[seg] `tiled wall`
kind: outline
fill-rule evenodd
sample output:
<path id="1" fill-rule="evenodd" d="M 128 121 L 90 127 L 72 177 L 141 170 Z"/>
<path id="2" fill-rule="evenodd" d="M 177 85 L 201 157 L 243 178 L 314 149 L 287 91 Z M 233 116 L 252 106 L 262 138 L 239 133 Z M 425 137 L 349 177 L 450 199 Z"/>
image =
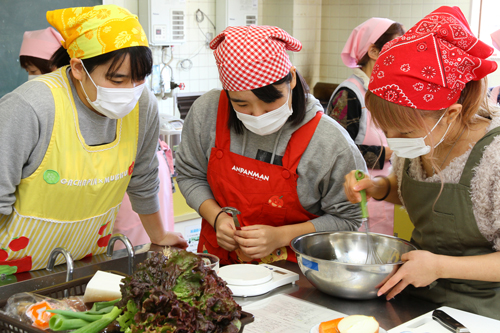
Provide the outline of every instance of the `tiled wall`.
<path id="1" fill-rule="evenodd" d="M 205 38 L 200 29 L 204 31 L 213 33 L 215 38 L 215 32 L 207 17 L 215 23 L 215 0 L 186 0 L 186 17 L 187 27 L 186 32 L 188 41 L 182 45 L 172 47 L 173 55 L 173 59 L 170 65 L 173 69 L 174 82 L 179 83 L 185 83 L 185 88 L 182 92 L 192 93 L 205 92 L 214 88 L 222 88 L 218 77 L 218 73 L 212 51 L 205 47 Z M 138 12 L 138 1 L 144 0 L 105 0 L 105 4 L 116 4 L 126 8 L 136 15 Z M 165 100 L 158 98 L 159 110 L 161 114 L 171 115 L 178 114 L 178 111 L 174 109 L 173 99 L 169 98 Z M 198 9 L 204 12 L 205 18 L 198 27 L 195 14 Z M 180 68 L 180 62 L 185 59 L 189 59 L 192 63 L 192 68 L 187 70 Z M 155 63 L 159 62 L 159 57 L 155 57 Z M 178 88 L 173 92 L 181 92 Z M 159 54 L 157 49 L 153 54 Z M 167 54 L 170 55 L 170 49 Z"/>
<path id="2" fill-rule="evenodd" d="M 296 38 L 301 41 L 303 47 L 300 52 L 289 52 L 290 60 L 310 85 L 320 79 L 320 65 L 321 33 L 322 3 L 326 0 L 259 0 L 259 16 L 260 24 L 277 26 L 283 29 Z"/>
<path id="3" fill-rule="evenodd" d="M 289 34 L 293 35 L 293 9 L 294 11 L 293 1 L 289 0 L 259 0 L 259 24 L 277 26 L 288 32 Z"/>
<path id="4" fill-rule="evenodd" d="M 471 0 L 258 0 L 259 8 L 259 24 L 279 26 L 303 43 L 303 50 L 297 53 L 289 52 L 292 62 L 306 79 L 311 88 L 319 81 L 323 82 L 340 83 L 350 75 L 350 69 L 344 66 L 340 58 L 340 53 L 352 29 L 369 18 L 375 16 L 389 18 L 401 23 L 407 28 L 411 27 L 425 15 L 442 5 L 459 6 L 466 17 L 470 19 Z M 174 68 L 174 81 L 186 84 L 184 92 L 205 92 L 211 89 L 221 87 L 212 51 L 204 47 L 205 39 L 198 27 L 195 17 L 196 10 L 200 9 L 215 23 L 215 0 L 186 0 L 187 24 L 187 43 L 173 48 L 174 58 L 170 65 Z M 127 8 L 134 14 L 138 14 L 138 0 L 104 0 L 105 3 L 113 3 Z M 174 114 L 173 98 L 165 100 L 159 99 L 160 114 Z M 180 61 L 189 58 L 194 66 L 189 70 L 184 70 L 179 67 Z M 206 18 L 199 25 L 204 32 L 215 32 Z M 500 70 L 489 78 L 490 85 L 500 85 Z"/>
<path id="5" fill-rule="evenodd" d="M 200 29 L 205 33 L 210 32 L 215 38 L 215 32 L 207 17 L 215 24 L 215 0 L 210 0 L 190 1 L 186 1 L 187 39 L 188 40 L 185 44 L 173 47 L 173 54 L 174 58 L 171 65 L 174 70 L 174 81 L 178 83 L 185 83 L 185 89 L 181 92 L 205 92 L 215 88 L 221 88 L 216 65 L 212 50 L 205 46 L 206 40 Z M 173 99 L 169 97 L 166 101 L 160 100 L 160 113 L 173 114 Z M 205 19 L 198 25 L 196 20 L 195 13 L 199 8 L 205 15 Z M 192 68 L 188 70 L 180 68 L 180 63 L 185 59 L 189 59 L 192 63 Z M 176 93 L 181 90 L 175 89 Z M 189 61 L 184 62 L 189 64 Z"/>
<path id="6" fill-rule="evenodd" d="M 471 0 L 426 0 L 422 1 L 410 0 L 323 0 L 322 5 L 321 58 L 320 64 L 321 72 L 319 80 L 323 82 L 339 83 L 346 79 L 351 73 L 351 69 L 347 68 L 339 57 L 343 47 L 353 28 L 371 17 L 386 17 L 403 24 L 406 29 L 410 28 L 424 16 L 443 5 L 460 7 L 466 18 L 470 20 Z M 500 71 L 489 76 L 489 85 L 500 85 Z"/>
<path id="7" fill-rule="evenodd" d="M 293 36 L 301 41 L 303 47 L 301 51 L 293 56 L 292 62 L 309 84 L 312 90 L 314 83 L 318 81 L 320 77 L 320 72 L 322 69 L 320 65 L 321 55 L 319 51 L 322 47 L 321 43 L 322 33 L 321 27 L 322 5 L 323 0 L 294 0 L 293 32 Z"/>

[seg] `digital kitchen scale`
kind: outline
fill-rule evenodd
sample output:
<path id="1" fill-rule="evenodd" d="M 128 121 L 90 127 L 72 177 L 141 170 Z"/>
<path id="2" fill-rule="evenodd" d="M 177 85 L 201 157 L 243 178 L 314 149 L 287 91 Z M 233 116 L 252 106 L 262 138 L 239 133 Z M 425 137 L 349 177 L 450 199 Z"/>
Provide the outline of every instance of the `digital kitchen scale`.
<path id="1" fill-rule="evenodd" d="M 234 264 L 221 267 L 217 275 L 228 283 L 227 284 L 234 296 L 240 296 L 244 297 L 261 295 L 281 286 L 291 283 L 295 283 L 299 278 L 298 274 L 288 270 L 275 266 L 267 264 L 253 265 L 255 264 Z"/>

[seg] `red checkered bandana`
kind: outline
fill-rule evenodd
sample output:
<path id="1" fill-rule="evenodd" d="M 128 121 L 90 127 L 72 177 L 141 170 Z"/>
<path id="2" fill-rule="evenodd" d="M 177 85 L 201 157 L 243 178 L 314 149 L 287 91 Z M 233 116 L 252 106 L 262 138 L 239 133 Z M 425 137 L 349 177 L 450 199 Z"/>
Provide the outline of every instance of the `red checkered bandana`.
<path id="1" fill-rule="evenodd" d="M 210 46 L 213 50 L 223 88 L 229 91 L 239 91 L 250 90 L 266 86 L 280 80 L 288 74 L 292 65 L 286 51 L 300 51 L 303 46 L 300 42 L 278 27 L 268 26 L 252 26 L 238 26 L 228 27 L 211 41 Z"/>
<path id="2" fill-rule="evenodd" d="M 449 107 L 457 101 L 466 84 L 472 80 L 479 80 L 497 69 L 497 63 L 485 59 L 491 55 L 493 51 L 491 47 L 477 39 L 472 33 L 462 11 L 457 7 L 443 6 L 432 12 L 410 29 L 404 35 L 389 42 L 384 46 L 374 67 L 368 88 L 371 92 L 388 101 L 401 105 L 424 110 L 439 110 Z"/>

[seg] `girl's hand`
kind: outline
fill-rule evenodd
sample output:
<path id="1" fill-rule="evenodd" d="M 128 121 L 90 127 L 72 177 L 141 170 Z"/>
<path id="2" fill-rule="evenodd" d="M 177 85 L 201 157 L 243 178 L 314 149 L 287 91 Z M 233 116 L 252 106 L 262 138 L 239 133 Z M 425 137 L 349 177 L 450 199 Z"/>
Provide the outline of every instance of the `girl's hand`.
<path id="1" fill-rule="evenodd" d="M 233 251 L 239 248 L 237 243 L 234 238 L 234 234 L 236 229 L 234 223 L 233 218 L 227 214 L 222 213 L 217 220 L 216 225 L 216 233 L 218 245 L 224 249 L 228 251 Z"/>
<path id="2" fill-rule="evenodd" d="M 280 228 L 266 225 L 254 225 L 250 226 L 245 226 L 234 232 L 234 240 L 238 243 L 241 250 L 245 255 L 253 259 L 259 259 L 268 255 L 278 248 L 282 246 L 279 242 L 279 229 Z"/>
<path id="3" fill-rule="evenodd" d="M 163 239 L 158 243 L 158 245 L 167 246 L 172 246 L 177 247 L 183 249 L 187 249 L 188 245 L 187 241 L 183 238 L 182 234 L 178 232 L 167 232 Z"/>
<path id="4" fill-rule="evenodd" d="M 419 250 L 415 250 L 402 255 L 401 259 L 404 263 L 398 270 L 378 291 L 378 297 L 388 292 L 385 299 L 389 300 L 393 298 L 402 291 L 410 284 L 416 287 L 422 287 L 427 286 L 440 277 L 440 260 L 441 256 L 427 251 Z"/>
<path id="5" fill-rule="evenodd" d="M 359 203 L 361 200 L 361 196 L 359 192 L 364 189 L 366 190 L 367 198 L 368 200 L 371 196 L 371 192 L 375 187 L 374 182 L 370 179 L 369 175 L 365 174 L 365 178 L 359 181 L 355 178 L 355 174 L 356 170 L 354 170 L 345 175 L 344 190 L 348 200 L 352 203 Z"/>

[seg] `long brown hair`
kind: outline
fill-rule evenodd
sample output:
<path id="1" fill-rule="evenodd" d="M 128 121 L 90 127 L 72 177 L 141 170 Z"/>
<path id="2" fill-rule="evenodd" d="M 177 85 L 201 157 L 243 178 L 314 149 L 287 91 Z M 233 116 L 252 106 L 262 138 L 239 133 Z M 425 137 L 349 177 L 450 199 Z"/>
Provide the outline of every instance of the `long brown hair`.
<path id="1" fill-rule="evenodd" d="M 489 118 L 494 114 L 499 112 L 498 107 L 493 106 L 487 97 L 487 79 L 486 77 L 478 81 L 472 81 L 468 82 L 462 91 L 457 103 L 462 105 L 462 110 L 457 117 L 456 122 L 460 127 L 451 135 L 446 136 L 442 144 L 435 149 L 433 147 L 438 142 L 432 142 L 432 136 L 430 137 L 431 143 L 431 155 L 430 162 L 433 168 L 436 172 L 441 180 L 441 189 L 433 205 L 433 209 L 442 192 L 444 185 L 444 180 L 441 174 L 441 170 L 434 157 L 436 152 L 446 151 L 460 136 L 465 131 L 469 130 L 473 125 L 479 121 L 477 115 Z M 365 101 L 367 107 L 370 111 L 375 125 L 383 130 L 394 129 L 405 133 L 408 129 L 421 130 L 427 133 L 431 130 L 425 121 L 425 118 L 431 117 L 438 120 L 448 109 L 434 110 L 423 110 L 402 106 L 385 100 L 369 91 L 366 92 Z"/>

